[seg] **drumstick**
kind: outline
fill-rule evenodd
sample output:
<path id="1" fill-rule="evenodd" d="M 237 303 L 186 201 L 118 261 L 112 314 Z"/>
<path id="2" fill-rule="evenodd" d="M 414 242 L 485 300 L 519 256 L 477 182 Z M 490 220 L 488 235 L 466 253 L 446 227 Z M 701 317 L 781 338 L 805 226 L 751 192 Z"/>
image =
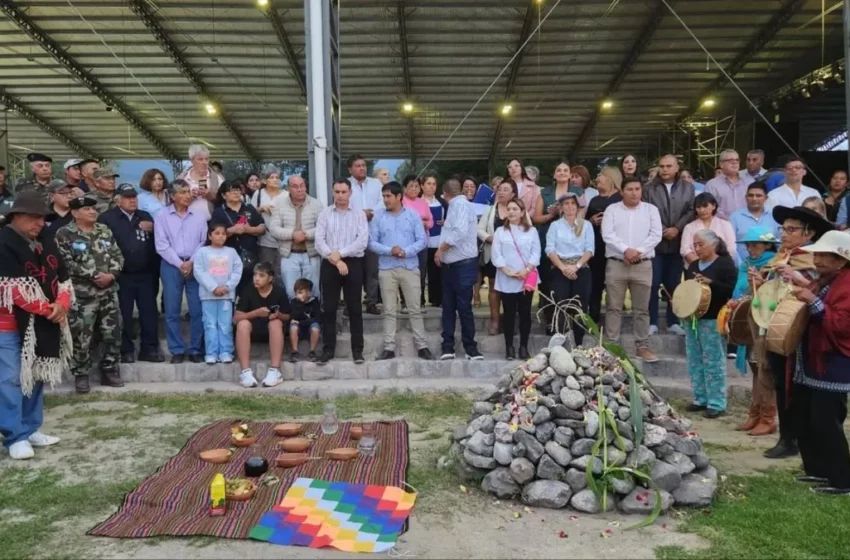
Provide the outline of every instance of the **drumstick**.
<path id="1" fill-rule="evenodd" d="M 663 284 L 661 284 L 660 287 L 661 290 L 668 300 L 668 301 L 672 301 L 672 296 Z"/>

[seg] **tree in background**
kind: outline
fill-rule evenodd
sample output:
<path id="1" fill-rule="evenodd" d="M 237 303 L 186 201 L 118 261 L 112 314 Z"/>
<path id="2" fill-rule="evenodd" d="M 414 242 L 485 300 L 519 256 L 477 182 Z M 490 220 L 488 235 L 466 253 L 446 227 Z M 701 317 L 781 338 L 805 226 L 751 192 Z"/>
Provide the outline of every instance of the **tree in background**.
<path id="1" fill-rule="evenodd" d="M 257 162 L 249 160 L 228 160 L 218 159 L 222 166 L 223 174 L 226 180 L 235 179 L 243 179 L 251 172 L 259 172 L 267 165 L 274 165 L 281 169 L 284 179 L 290 175 L 297 174 L 303 176 L 306 182 L 308 179 L 308 165 L 306 161 L 281 161 L 283 160 Z"/>

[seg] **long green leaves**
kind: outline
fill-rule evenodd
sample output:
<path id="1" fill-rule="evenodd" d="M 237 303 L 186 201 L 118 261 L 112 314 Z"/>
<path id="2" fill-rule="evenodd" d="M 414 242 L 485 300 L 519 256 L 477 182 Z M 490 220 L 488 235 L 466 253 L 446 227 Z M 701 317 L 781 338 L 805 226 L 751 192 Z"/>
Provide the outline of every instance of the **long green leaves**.
<path id="1" fill-rule="evenodd" d="M 631 419 L 635 434 L 634 442 L 636 446 L 642 442 L 644 429 L 643 422 L 643 402 L 640 393 L 640 388 L 637 379 L 636 371 L 633 367 L 630 361 L 621 359 L 620 362 L 625 372 L 629 377 L 629 394 L 631 413 Z"/>

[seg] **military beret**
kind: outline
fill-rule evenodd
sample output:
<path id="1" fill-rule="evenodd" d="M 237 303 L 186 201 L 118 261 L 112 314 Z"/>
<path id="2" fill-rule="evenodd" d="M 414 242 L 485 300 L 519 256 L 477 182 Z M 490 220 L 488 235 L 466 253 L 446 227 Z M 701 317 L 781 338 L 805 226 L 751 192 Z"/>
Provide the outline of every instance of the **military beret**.
<path id="1" fill-rule="evenodd" d="M 69 204 L 70 209 L 74 210 L 78 210 L 85 207 L 93 207 L 97 205 L 97 201 L 95 199 L 85 196 L 83 197 L 75 198 L 70 201 Z"/>
<path id="2" fill-rule="evenodd" d="M 27 155 L 27 160 L 32 163 L 41 162 L 45 162 L 52 163 L 53 159 L 48 156 L 40 153 L 32 152 Z"/>

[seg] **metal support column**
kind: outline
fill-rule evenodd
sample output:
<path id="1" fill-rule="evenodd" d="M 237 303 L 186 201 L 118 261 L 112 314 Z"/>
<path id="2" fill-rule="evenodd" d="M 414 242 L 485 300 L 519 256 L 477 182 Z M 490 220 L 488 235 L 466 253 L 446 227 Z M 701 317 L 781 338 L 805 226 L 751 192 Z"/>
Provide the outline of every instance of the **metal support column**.
<path id="1" fill-rule="evenodd" d="M 340 171 L 340 142 L 339 51 L 339 17 L 337 0 L 305 0 L 306 59 L 307 77 L 309 178 L 311 185 L 310 191 L 326 207 L 332 199 L 331 192 L 332 180 Z"/>
<path id="2" fill-rule="evenodd" d="M 848 136 L 850 140 L 850 0 L 844 0 L 843 5 L 843 30 L 844 40 L 845 62 L 844 68 L 845 102 L 845 106 Z M 850 169 L 850 146 L 848 146 L 848 169 Z"/>

